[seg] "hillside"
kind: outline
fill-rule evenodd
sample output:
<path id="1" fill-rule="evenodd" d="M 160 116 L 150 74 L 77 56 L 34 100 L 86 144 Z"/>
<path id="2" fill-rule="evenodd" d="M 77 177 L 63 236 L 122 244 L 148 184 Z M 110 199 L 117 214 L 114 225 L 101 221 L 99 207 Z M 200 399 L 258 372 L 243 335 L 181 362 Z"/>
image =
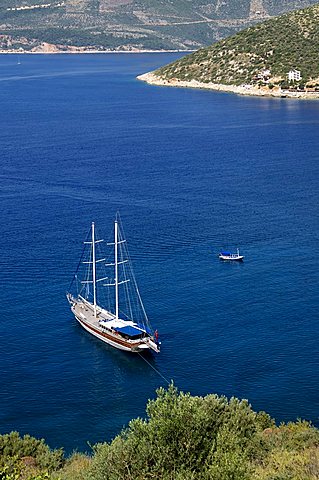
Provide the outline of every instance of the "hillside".
<path id="1" fill-rule="evenodd" d="M 148 0 L 2 0 L 0 7 L 0 23 L 1 27 L 0 48 L 5 51 L 12 50 L 37 51 L 45 41 L 48 45 L 44 48 L 55 50 L 66 50 L 73 46 L 88 48 L 98 50 L 142 50 L 151 49 L 194 50 L 226 37 L 246 27 L 284 12 L 314 4 L 316 0 L 174 0 L 167 1 Z"/>
<path id="2" fill-rule="evenodd" d="M 295 69 L 299 71 L 301 78 L 289 83 L 301 92 L 306 85 L 314 90 L 319 87 L 319 5 L 317 5 L 283 15 L 248 28 L 243 31 L 217 43 L 207 48 L 201 49 L 171 64 L 153 72 L 153 83 L 157 83 L 156 79 L 167 83 L 192 82 L 195 87 L 197 82 L 202 85 L 223 86 L 239 86 L 255 93 L 254 88 L 259 88 L 263 92 L 281 87 L 285 89 L 289 88 L 288 72 Z"/>

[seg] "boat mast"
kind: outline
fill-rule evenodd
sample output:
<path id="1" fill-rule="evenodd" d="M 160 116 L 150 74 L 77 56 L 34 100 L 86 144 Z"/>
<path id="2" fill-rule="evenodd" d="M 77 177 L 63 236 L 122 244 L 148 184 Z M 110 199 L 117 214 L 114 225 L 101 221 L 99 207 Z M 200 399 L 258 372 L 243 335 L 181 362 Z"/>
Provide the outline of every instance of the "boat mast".
<path id="1" fill-rule="evenodd" d="M 118 266 L 128 262 L 129 259 L 121 260 L 122 254 L 119 262 L 119 245 L 126 242 L 123 238 L 121 241 L 121 233 L 119 223 L 119 218 L 117 214 L 114 224 L 114 242 L 107 244 L 114 246 L 114 263 L 105 264 L 108 266 L 114 266 L 114 283 L 104 284 L 104 286 L 110 286 L 115 287 L 115 319 L 118 320 L 119 318 L 119 286 L 130 281 L 130 279 L 125 279 L 119 282 L 119 271 Z"/>
<path id="2" fill-rule="evenodd" d="M 119 306 L 118 287 L 118 223 L 116 218 L 115 223 L 115 310 L 116 320 L 118 320 Z"/>
<path id="3" fill-rule="evenodd" d="M 95 225 L 93 221 L 92 224 L 92 273 L 93 279 L 92 277 L 93 285 L 93 297 L 94 313 L 95 319 L 96 317 L 96 267 L 95 248 Z"/>

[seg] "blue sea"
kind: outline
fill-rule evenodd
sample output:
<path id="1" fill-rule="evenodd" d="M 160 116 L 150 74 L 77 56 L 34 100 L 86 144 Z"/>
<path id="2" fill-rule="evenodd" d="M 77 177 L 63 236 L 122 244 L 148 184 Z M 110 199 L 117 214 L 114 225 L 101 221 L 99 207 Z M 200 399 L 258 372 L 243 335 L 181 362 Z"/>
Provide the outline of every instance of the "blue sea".
<path id="1" fill-rule="evenodd" d="M 136 76 L 177 59 L 181 54 L 109 54 L 105 55 L 20 55 L 0 55 L 0 177 L 0 265 L 0 353 L 1 365 L 0 420 L 1 434 L 15 430 L 45 439 L 51 447 L 90 451 L 89 444 L 113 439 L 132 418 L 145 415 L 146 400 L 156 397 L 156 389 L 172 379 L 179 389 L 199 396 L 211 393 L 248 399 L 255 410 L 267 410 L 278 422 L 305 418 L 319 426 L 319 311 L 318 291 L 319 269 L 319 101 L 243 97 L 217 92 L 151 86 L 136 80 Z M 101 236 L 109 238 L 116 211 L 120 212 L 142 298 L 153 327 L 158 329 L 162 343 L 162 353 L 146 359 L 113 349 L 81 330 L 70 311 L 65 295 L 74 273 L 92 220 Z M 216 256 L 221 249 L 235 250 L 238 246 L 245 259 L 242 264 L 223 263 Z"/>

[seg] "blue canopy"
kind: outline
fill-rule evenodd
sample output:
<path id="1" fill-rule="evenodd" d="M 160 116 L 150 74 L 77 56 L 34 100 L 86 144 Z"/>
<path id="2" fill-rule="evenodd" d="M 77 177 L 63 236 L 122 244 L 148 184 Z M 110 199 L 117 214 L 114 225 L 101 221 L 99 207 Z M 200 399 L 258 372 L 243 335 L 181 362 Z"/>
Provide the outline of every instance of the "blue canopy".
<path id="1" fill-rule="evenodd" d="M 229 256 L 233 254 L 230 252 L 226 252 L 222 251 L 221 254 L 222 255 Z"/>
<path id="2" fill-rule="evenodd" d="M 135 327 L 128 325 L 127 326 L 121 327 L 115 327 L 114 330 L 116 330 L 118 332 L 129 336 L 132 337 L 143 334 L 144 332 L 140 330 Z"/>

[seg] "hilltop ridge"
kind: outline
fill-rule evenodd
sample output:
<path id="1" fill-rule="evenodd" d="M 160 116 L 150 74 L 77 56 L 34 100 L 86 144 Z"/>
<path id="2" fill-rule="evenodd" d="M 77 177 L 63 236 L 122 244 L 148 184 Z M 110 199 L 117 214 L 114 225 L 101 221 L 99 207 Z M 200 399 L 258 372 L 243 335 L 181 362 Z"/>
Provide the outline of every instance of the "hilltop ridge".
<path id="1" fill-rule="evenodd" d="M 314 4 L 317 0 L 227 0 L 173 0 L 165 2 L 154 0 L 2 0 L 0 7 L 0 23 L 1 27 L 0 48 L 3 52 L 12 51 L 30 52 L 45 51 L 74 51 L 89 50 L 102 51 L 179 50 L 195 50 L 233 34 L 246 27 L 288 11 Z"/>

